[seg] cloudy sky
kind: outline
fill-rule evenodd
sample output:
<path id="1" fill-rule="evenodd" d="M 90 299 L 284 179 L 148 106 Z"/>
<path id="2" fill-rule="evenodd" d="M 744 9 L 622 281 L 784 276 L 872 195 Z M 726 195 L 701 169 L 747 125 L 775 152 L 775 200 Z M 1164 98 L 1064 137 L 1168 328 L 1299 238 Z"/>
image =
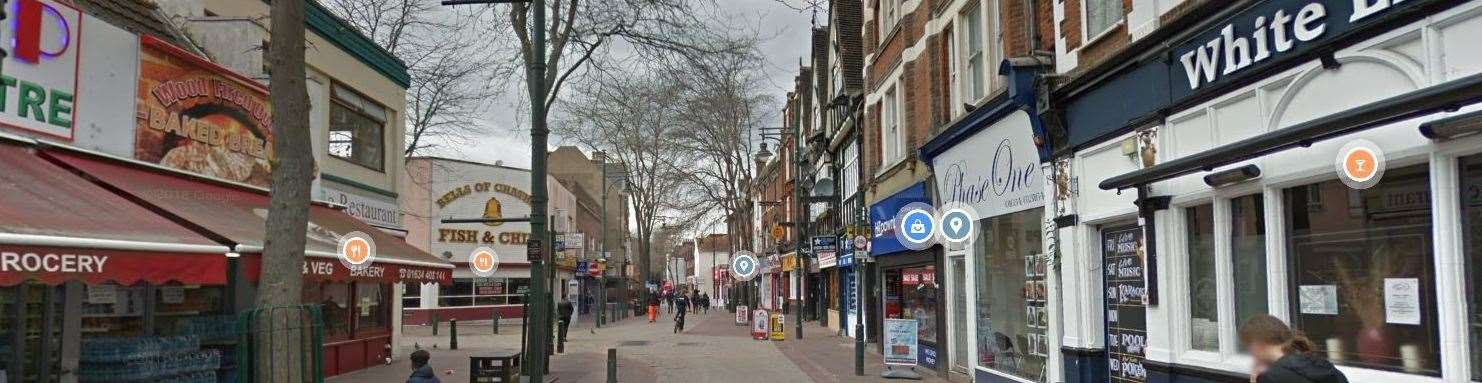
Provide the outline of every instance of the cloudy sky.
<path id="1" fill-rule="evenodd" d="M 797 72 L 799 63 L 808 53 L 811 12 L 797 10 L 808 0 L 715 0 L 724 19 L 737 21 L 746 20 L 759 31 L 764 39 L 762 50 L 768 61 L 768 70 L 771 85 L 765 91 L 780 101 Z M 486 119 L 490 133 L 471 145 L 439 148 L 425 154 L 490 163 L 499 162 L 510 166 L 529 167 L 531 155 L 528 131 L 523 129 L 528 123 L 528 114 L 515 114 L 523 96 L 510 94 L 497 101 Z M 550 144 L 553 148 L 563 143 L 560 137 L 552 136 Z M 819 9 L 819 20 L 826 20 L 826 9 Z M 793 6 L 784 5 L 778 1 L 784 1 Z M 524 88 L 516 86 L 516 93 Z"/>

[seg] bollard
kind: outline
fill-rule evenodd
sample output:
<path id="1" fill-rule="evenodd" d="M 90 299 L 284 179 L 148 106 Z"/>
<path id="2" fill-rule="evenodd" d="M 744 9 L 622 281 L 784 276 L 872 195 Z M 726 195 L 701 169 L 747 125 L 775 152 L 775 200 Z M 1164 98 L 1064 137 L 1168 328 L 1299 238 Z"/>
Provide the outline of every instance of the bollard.
<path id="1" fill-rule="evenodd" d="M 450 319 L 450 349 L 455 350 L 459 349 L 458 348 L 457 318 L 452 318 L 454 319 Z"/>
<path id="2" fill-rule="evenodd" d="M 499 333 L 499 324 L 501 317 L 497 311 L 493 313 L 493 334 L 498 335 Z"/>
<path id="3" fill-rule="evenodd" d="M 439 319 L 435 312 L 431 314 L 432 335 L 438 335 Z"/>
<path id="4" fill-rule="evenodd" d="M 607 351 L 607 383 L 616 383 L 617 379 L 616 374 L 617 370 L 616 355 L 616 348 L 609 348 Z"/>

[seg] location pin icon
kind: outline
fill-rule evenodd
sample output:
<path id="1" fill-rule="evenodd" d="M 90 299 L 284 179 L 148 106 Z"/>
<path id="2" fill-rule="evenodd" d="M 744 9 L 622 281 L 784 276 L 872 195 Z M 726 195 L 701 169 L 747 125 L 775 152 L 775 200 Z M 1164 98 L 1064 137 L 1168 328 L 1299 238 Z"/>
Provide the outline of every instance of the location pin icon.
<path id="1" fill-rule="evenodd" d="M 963 225 L 962 218 L 953 218 L 949 224 L 954 232 L 960 232 Z"/>

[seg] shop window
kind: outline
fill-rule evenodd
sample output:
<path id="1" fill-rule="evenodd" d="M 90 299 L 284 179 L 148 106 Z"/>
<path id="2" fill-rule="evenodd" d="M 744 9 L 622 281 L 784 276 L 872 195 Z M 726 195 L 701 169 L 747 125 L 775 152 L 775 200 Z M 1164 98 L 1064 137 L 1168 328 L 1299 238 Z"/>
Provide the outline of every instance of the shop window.
<path id="1" fill-rule="evenodd" d="M 332 156 L 379 171 L 383 170 L 385 137 L 384 128 L 388 116 L 385 108 L 350 90 L 336 85 L 332 91 L 334 100 L 330 104 L 330 125 L 328 153 Z"/>
<path id="2" fill-rule="evenodd" d="M 1233 266 L 1233 278 L 1236 316 L 1234 320 L 1237 332 L 1246 320 L 1255 315 L 1269 313 L 1268 305 L 1266 251 L 1264 211 L 1262 196 L 1258 194 L 1230 199 L 1231 238 L 1231 259 Z"/>
<path id="3" fill-rule="evenodd" d="M 355 308 L 356 314 L 354 327 L 357 334 L 368 332 L 389 331 L 390 324 L 389 317 L 390 309 L 389 301 L 390 295 L 388 285 L 374 282 L 356 282 L 354 287 L 356 297 Z"/>
<path id="4" fill-rule="evenodd" d="M 1219 316 L 1218 291 L 1215 246 L 1214 212 L 1213 205 L 1205 204 L 1198 206 L 1184 209 L 1186 225 L 1186 241 L 1188 272 L 1188 286 L 1190 325 L 1190 348 L 1195 350 L 1219 352 Z"/>
<path id="5" fill-rule="evenodd" d="M 1049 314 L 1046 303 L 1048 296 L 1046 281 L 1049 260 L 1042 252 L 1041 231 L 1042 209 L 1032 209 L 982 220 L 979 238 L 975 241 L 976 273 L 976 292 L 977 366 L 1033 381 L 1043 381 L 1048 356 L 1054 343 L 1048 338 Z"/>
<path id="6" fill-rule="evenodd" d="M 1084 13 L 1086 16 L 1085 26 L 1086 30 L 1083 37 L 1087 40 L 1091 40 L 1103 34 L 1121 22 L 1124 14 L 1123 9 L 1123 0 L 1084 0 Z"/>
<path id="7" fill-rule="evenodd" d="M 324 325 L 324 338 L 329 339 L 343 339 L 350 336 L 351 324 L 351 289 L 349 283 L 339 283 L 304 281 L 302 302 L 306 304 L 319 304 Z"/>
<path id="8" fill-rule="evenodd" d="M 411 282 L 400 284 L 402 291 L 402 308 L 417 308 L 421 306 L 421 284 Z"/>
<path id="9" fill-rule="evenodd" d="M 1467 286 L 1467 322 L 1469 331 L 1470 349 L 1474 351 L 1467 354 L 1471 364 L 1471 380 L 1482 381 L 1482 353 L 1475 350 L 1482 350 L 1482 155 L 1473 155 L 1461 158 L 1461 182 L 1460 199 L 1464 210 L 1463 214 L 1464 256 Z"/>
<path id="10" fill-rule="evenodd" d="M 1354 190 L 1335 180 L 1284 190 L 1287 237 L 1287 257 L 1292 326 L 1306 333 L 1329 360 L 1339 364 L 1438 376 L 1441 370 L 1435 302 L 1432 218 L 1428 170 L 1426 164 L 1387 170 L 1381 182 L 1368 189 Z M 1320 206 L 1308 205 L 1313 201 L 1320 201 Z"/>

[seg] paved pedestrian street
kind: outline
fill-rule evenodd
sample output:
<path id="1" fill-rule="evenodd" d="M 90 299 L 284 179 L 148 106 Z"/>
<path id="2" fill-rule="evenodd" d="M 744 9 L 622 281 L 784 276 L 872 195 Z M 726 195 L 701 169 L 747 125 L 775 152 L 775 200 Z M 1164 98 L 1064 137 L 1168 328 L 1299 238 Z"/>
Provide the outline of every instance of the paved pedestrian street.
<path id="1" fill-rule="evenodd" d="M 867 351 L 866 376 L 853 376 L 853 339 L 839 336 L 813 322 L 804 323 L 806 333 L 803 342 L 792 339 L 794 332 L 790 321 L 786 341 L 757 341 L 749 336 L 750 327 L 733 325 L 734 316 L 723 310 L 691 315 L 688 329 L 680 334 L 672 334 L 672 321 L 661 315 L 659 322 L 651 323 L 642 318 L 630 318 L 592 332 L 591 320 L 576 323 L 570 331 L 565 353 L 552 356 L 549 376 L 560 382 L 605 383 L 606 349 L 617 348 L 618 382 L 866 382 L 887 381 L 878 377 L 883 368 L 879 353 Z M 441 381 L 448 383 L 468 381 L 468 357 L 492 350 L 519 347 L 519 323 L 505 320 L 500 335 L 493 335 L 489 321 L 460 324 L 459 350 L 448 350 L 448 332 L 445 324 L 438 335 L 432 337 L 430 327 L 405 326 L 401 354 L 406 356 L 415 345 L 431 351 L 431 363 Z M 330 378 L 329 382 L 404 382 L 411 370 L 403 357 L 388 364 Z M 926 382 L 943 382 L 927 373 Z"/>

